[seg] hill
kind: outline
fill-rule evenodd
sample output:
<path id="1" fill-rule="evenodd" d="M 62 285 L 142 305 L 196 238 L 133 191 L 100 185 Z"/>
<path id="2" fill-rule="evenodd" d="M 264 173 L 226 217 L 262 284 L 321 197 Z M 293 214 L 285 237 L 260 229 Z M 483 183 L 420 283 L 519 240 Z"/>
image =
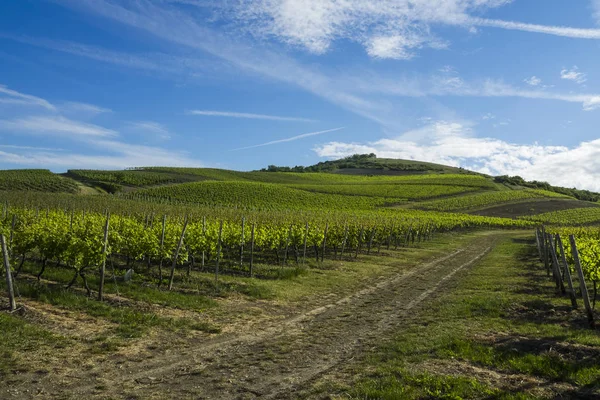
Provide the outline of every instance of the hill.
<path id="1" fill-rule="evenodd" d="M 544 215 L 551 223 L 564 216 L 567 223 L 569 214 L 552 214 L 568 210 L 580 210 L 576 220 L 588 223 L 597 221 L 596 213 L 598 194 L 587 191 L 555 187 L 543 182 L 528 182 L 519 177 L 492 177 L 459 168 L 424 162 L 378 158 L 372 154 L 350 156 L 340 160 L 323 162 L 307 167 L 270 167 L 262 170 L 247 172 L 207 168 L 143 167 L 124 170 L 70 170 L 64 174 L 54 174 L 47 170 L 16 170 L 0 171 L 0 191 L 3 199 L 13 198 L 8 192 L 62 192 L 82 196 L 101 193 L 113 194 L 122 199 L 145 203 L 152 203 L 262 210 L 333 210 L 359 211 L 391 209 L 447 212 L 514 219 L 524 217 L 543 222 Z"/>
<path id="2" fill-rule="evenodd" d="M 440 164 L 411 160 L 379 158 L 374 154 L 356 154 L 342 159 L 320 162 L 314 165 L 305 167 L 300 166 L 290 167 L 285 167 L 271 165 L 261 170 L 263 172 L 326 172 L 359 175 L 402 175 L 413 174 L 436 173 L 441 174 L 445 173 L 458 174 L 479 174 L 459 167 L 452 167 Z"/>

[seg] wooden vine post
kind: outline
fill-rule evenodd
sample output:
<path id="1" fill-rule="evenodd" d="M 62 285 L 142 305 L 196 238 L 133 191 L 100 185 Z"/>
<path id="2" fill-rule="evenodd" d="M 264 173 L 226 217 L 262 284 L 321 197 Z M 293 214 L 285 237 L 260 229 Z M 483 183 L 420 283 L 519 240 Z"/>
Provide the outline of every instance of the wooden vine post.
<path id="1" fill-rule="evenodd" d="M 344 259 L 343 258 L 343 253 L 344 253 L 347 242 L 348 234 L 349 228 L 348 230 L 348 226 L 346 223 L 345 229 L 344 236 L 343 240 L 342 245 L 340 256 L 340 260 Z"/>
<path id="2" fill-rule="evenodd" d="M 252 226 L 251 232 L 250 251 L 250 277 L 253 277 L 253 259 L 254 249 L 255 229 L 255 223 L 253 223 Z"/>
<path id="3" fill-rule="evenodd" d="M 304 238 L 303 249 L 303 258 L 302 265 L 305 265 L 306 258 L 307 244 L 309 229 L 309 225 L 306 221 Z"/>
<path id="4" fill-rule="evenodd" d="M 240 267 L 244 266 L 243 265 L 244 248 L 244 244 L 245 236 L 244 238 L 245 224 L 245 217 L 242 218 L 241 235 L 240 254 Z"/>
<path id="5" fill-rule="evenodd" d="M 221 220 L 220 222 L 218 238 L 217 251 L 216 258 L 215 279 L 215 285 L 218 285 L 219 265 L 221 249 L 221 244 L 223 225 L 223 221 Z"/>
<path id="6" fill-rule="evenodd" d="M 548 241 L 550 246 L 550 250 L 554 272 L 554 274 L 556 281 L 556 286 L 559 291 L 563 294 L 567 293 L 566 292 L 563 281 L 562 274 L 560 270 L 560 267 L 552 234 L 548 234 Z"/>
<path id="7" fill-rule="evenodd" d="M 162 283 L 163 279 L 162 269 L 163 261 L 163 256 L 164 244 L 165 234 L 167 215 L 166 217 L 166 213 L 163 217 L 162 230 L 160 242 L 159 259 L 159 278 L 158 287 L 160 287 Z"/>
<path id="8" fill-rule="evenodd" d="M 547 238 L 544 225 L 543 227 L 542 225 L 542 233 L 543 253 L 543 259 L 545 268 L 548 276 L 550 275 L 549 261 L 548 257 L 549 255 L 548 253 L 549 251 L 547 243 Z"/>
<path id="9" fill-rule="evenodd" d="M 4 235 L 0 235 L 0 244 L 2 252 L 4 265 L 6 274 L 6 280 L 8 292 L 9 302 L 11 312 L 16 310 L 16 304 L 13 285 L 11 269 L 9 261 L 9 257 L 6 244 L 6 240 Z"/>
<path id="10" fill-rule="evenodd" d="M 578 252 L 574 235 L 569 235 L 570 242 L 572 249 L 572 254 L 574 261 L 575 267 L 579 278 L 580 288 L 589 323 L 592 328 L 594 327 L 594 317 L 592 308 L 590 303 L 589 296 L 583 273 L 581 266 Z"/>
<path id="11" fill-rule="evenodd" d="M 371 254 L 370 253 L 372 246 L 373 241 L 375 236 L 377 227 L 375 227 L 377 226 L 373 227 L 370 235 L 368 245 L 367 254 Z"/>
<path id="12" fill-rule="evenodd" d="M 561 258 L 564 268 L 564 275 L 566 279 L 569 288 L 568 292 L 573 308 L 577 308 L 578 307 L 576 298 L 576 294 L 574 288 L 571 275 L 570 268 L 567 262 L 562 241 L 560 235 L 556 233 L 556 242 L 560 252 Z"/>
<path id="13" fill-rule="evenodd" d="M 283 265 L 286 265 L 287 263 L 289 248 L 290 243 L 292 234 L 293 226 L 291 223 L 288 231 L 288 235 L 286 241 L 286 246 L 284 256 Z"/>
<path id="14" fill-rule="evenodd" d="M 104 228 L 103 249 L 103 255 L 102 262 L 100 266 L 100 277 L 98 295 L 98 301 L 103 301 L 103 293 L 105 278 L 106 263 L 108 246 L 108 237 L 110 218 L 110 214 L 108 211 L 106 215 L 106 220 Z"/>
<path id="15" fill-rule="evenodd" d="M 205 238 L 206 232 L 206 218 L 207 217 L 203 216 L 202 223 L 202 232 L 203 238 Z M 202 257 L 201 266 L 203 270 L 205 266 L 205 251 L 202 251 Z"/>
<path id="16" fill-rule="evenodd" d="M 542 249 L 540 237 L 540 232 L 539 227 L 536 227 L 536 243 L 540 260 L 543 260 L 542 253 Z"/>
<path id="17" fill-rule="evenodd" d="M 356 249 L 355 258 L 357 258 L 359 254 L 362 242 L 363 231 L 363 227 L 361 226 L 358 236 L 357 241 L 357 245 Z"/>
<path id="18" fill-rule="evenodd" d="M 179 253 L 183 244 L 185 234 L 188 223 L 188 216 L 185 217 L 183 228 L 174 256 L 170 273 L 170 276 L 168 288 L 169 291 L 172 290 L 173 283 L 174 279 L 174 274 L 177 263 L 177 258 L 178 260 Z"/>
<path id="19" fill-rule="evenodd" d="M 328 223 L 326 223 L 326 226 L 324 232 L 324 237 L 322 245 L 321 263 L 322 262 L 324 261 L 324 256 L 326 247 L 328 230 Z"/>

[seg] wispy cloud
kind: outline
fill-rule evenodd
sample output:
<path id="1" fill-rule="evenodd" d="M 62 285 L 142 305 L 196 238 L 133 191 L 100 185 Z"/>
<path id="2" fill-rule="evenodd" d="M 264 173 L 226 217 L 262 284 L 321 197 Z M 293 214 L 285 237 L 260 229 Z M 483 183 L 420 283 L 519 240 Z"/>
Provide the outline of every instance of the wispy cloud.
<path id="1" fill-rule="evenodd" d="M 488 79 L 468 82 L 455 75 L 450 76 L 445 75 L 420 78 L 407 78 L 403 77 L 389 78 L 379 76 L 367 78 L 359 77 L 348 77 L 354 84 L 355 89 L 363 93 L 392 95 L 405 97 L 448 96 L 471 97 L 515 97 L 532 99 L 562 101 L 581 104 L 584 110 L 589 111 L 600 108 L 600 94 L 588 93 L 566 93 L 554 92 L 532 88 L 520 88 L 498 80 Z"/>
<path id="2" fill-rule="evenodd" d="M 586 74 L 579 72 L 578 66 L 574 66 L 570 69 L 562 69 L 560 74 L 561 78 L 561 79 L 574 81 L 575 82 L 579 84 L 581 84 L 587 81 Z"/>
<path id="3" fill-rule="evenodd" d="M 533 76 L 524 80 L 525 83 L 531 86 L 540 86 L 542 82 L 543 81 L 539 78 L 535 76 Z"/>
<path id="4" fill-rule="evenodd" d="M 53 40 L 44 38 L 4 34 L 0 33 L 0 39 L 10 40 L 37 47 L 69 54 L 112 65 L 154 73 L 173 75 L 181 79 L 182 76 L 201 76 L 205 73 L 218 71 L 222 72 L 228 69 L 224 63 L 217 63 L 198 58 L 177 56 L 164 53 L 130 53 L 115 51 L 82 43 L 62 40 Z"/>
<path id="5" fill-rule="evenodd" d="M 90 115 L 95 115 L 105 113 L 110 113 L 114 112 L 110 109 L 86 103 L 78 102 L 65 102 L 59 106 L 61 111 L 67 113 L 82 113 Z"/>
<path id="6" fill-rule="evenodd" d="M 49 148 L 28 146 L 6 145 L 0 145 L 0 163 L 32 167 L 57 168 L 67 169 L 72 168 L 124 168 L 146 166 L 160 166 L 203 167 L 203 163 L 193 159 L 185 152 L 159 147 L 132 144 L 121 141 L 109 139 L 91 137 L 81 143 L 85 145 L 76 152 L 57 148 Z M 90 154 L 83 151 L 86 147 L 93 148 L 95 153 Z"/>
<path id="7" fill-rule="evenodd" d="M 553 26 L 533 24 L 509 21 L 481 18 L 470 18 L 465 22 L 482 27 L 491 27 L 509 30 L 514 30 L 552 35 L 580 39 L 600 39 L 600 29 L 593 29 L 578 28 L 559 26 Z"/>
<path id="8" fill-rule="evenodd" d="M 30 117 L 19 118 L 8 120 L 0 120 L 0 130 L 11 132 L 25 132 L 34 135 L 49 134 L 69 137 L 73 138 L 92 137 L 110 137 L 119 135 L 116 131 L 96 125 L 73 120 L 60 116 L 28 116 Z"/>
<path id="9" fill-rule="evenodd" d="M 47 151 L 64 151 L 64 149 L 58 148 L 37 147 L 33 146 L 29 146 L 11 145 L 0 145 L 0 148 L 12 149 L 23 150 Z"/>
<path id="10" fill-rule="evenodd" d="M 199 110 L 192 110 L 187 112 L 187 113 L 191 115 L 195 115 L 217 117 L 241 118 L 246 119 L 256 119 L 278 121 L 303 122 L 317 122 L 316 120 L 304 118 L 294 117 L 289 117 L 279 116 L 260 114 L 225 111 Z"/>
<path id="11" fill-rule="evenodd" d="M 379 0 L 367 2 L 363 0 L 347 0 L 342 2 L 334 0 L 290 0 L 284 1 L 261 0 L 253 2 L 241 2 L 235 6 L 231 12 L 233 19 L 238 21 L 246 31 L 257 37 L 275 38 L 290 45 L 301 47 L 313 53 L 321 54 L 329 50 L 334 41 L 343 39 L 361 43 L 372 57 L 403 59 L 411 58 L 413 54 L 411 50 L 426 47 L 440 48 L 445 47 L 445 43 L 431 33 L 430 25 L 437 24 L 462 25 L 468 18 L 469 12 L 497 7 L 510 1 L 504 0 L 404 0 L 397 1 Z"/>
<path id="12" fill-rule="evenodd" d="M 138 146 L 116 141 L 92 142 L 97 148 L 104 149 L 104 153 L 86 154 L 73 152 L 37 151 L 9 152 L 0 150 L 0 163 L 36 167 L 69 169 L 70 168 L 81 168 L 118 169 L 143 166 L 155 166 L 202 167 L 203 164 L 190 158 L 185 154 L 177 151 L 145 146 Z"/>
<path id="13" fill-rule="evenodd" d="M 136 130 L 150 133 L 156 136 L 160 139 L 165 140 L 171 139 L 171 134 L 169 130 L 163 125 L 159 123 L 152 121 L 138 121 L 134 122 L 129 122 L 128 126 Z"/>
<path id="14" fill-rule="evenodd" d="M 546 181 L 556 185 L 600 191 L 600 139 L 580 143 L 574 147 L 541 145 L 536 143 L 532 144 L 517 144 L 498 139 L 475 136 L 474 124 L 468 122 L 438 121 L 417 130 L 409 131 L 398 137 L 360 143 L 332 142 L 317 146 L 313 149 L 320 157 L 339 158 L 358 153 L 374 153 L 382 157 L 427 161 L 462 167 L 493 175 L 520 175 L 527 179 Z M 555 174 L 558 169 L 561 173 Z"/>
<path id="15" fill-rule="evenodd" d="M 0 94 L 7 96 L 5 97 L 0 97 L 0 101 L 11 104 L 27 105 L 36 106 L 42 107 L 52 111 L 56 111 L 56 107 L 46 100 L 38 97 L 26 94 L 10 89 L 4 85 L 0 85 Z"/>
<path id="16" fill-rule="evenodd" d="M 282 143 L 294 141 L 310 137 L 332 132 L 338 131 L 344 129 L 344 127 L 337 128 L 321 131 L 302 134 L 287 138 L 271 141 L 265 143 L 254 145 L 233 149 L 230 151 L 235 151 L 249 149 L 266 146 Z"/>

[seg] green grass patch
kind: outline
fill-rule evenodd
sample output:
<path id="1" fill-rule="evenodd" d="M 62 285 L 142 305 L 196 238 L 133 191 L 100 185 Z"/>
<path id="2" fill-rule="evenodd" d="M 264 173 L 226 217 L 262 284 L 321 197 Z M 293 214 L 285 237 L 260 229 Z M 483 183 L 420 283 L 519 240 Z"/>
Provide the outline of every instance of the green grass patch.
<path id="1" fill-rule="evenodd" d="M 104 319 L 117 325 L 113 333 L 122 338 L 139 338 L 155 326 L 174 331 L 182 329 L 189 329 L 203 331 L 211 333 L 217 333 L 219 328 L 208 323 L 196 321 L 186 318 L 173 318 L 158 316 L 155 312 L 138 310 L 129 304 L 122 305 L 115 302 L 100 302 L 83 295 L 56 285 L 41 285 L 34 283 L 22 283 L 20 286 L 21 294 L 35 300 L 65 309 L 83 312 L 91 316 Z"/>
<path id="2" fill-rule="evenodd" d="M 569 299 L 555 295 L 554 287 L 536 257 L 531 235 L 513 235 L 505 237 L 497 247 L 447 292 L 429 304 L 392 340 L 383 345 L 371 356 L 351 368 L 357 372 L 367 370 L 374 372 L 362 376 L 346 397 L 361 399 L 466 398 L 553 398 L 557 394 L 552 390 L 563 390 L 562 396 L 583 397 L 600 394 L 600 336 L 597 331 L 587 328 L 582 310 L 571 310 Z M 548 386 L 557 385 L 555 389 L 541 390 L 530 393 L 530 387 L 499 381 L 486 381 L 486 375 L 476 376 L 454 365 L 469 365 L 499 374 L 519 374 L 547 382 Z M 442 365 L 432 372 L 430 365 Z"/>
<path id="3" fill-rule="evenodd" d="M 35 352 L 39 351 L 41 347 L 51 347 L 57 349 L 65 348 L 68 344 L 70 340 L 54 334 L 15 315 L 0 312 L 0 329 L 2 340 L 2 345 L 0 348 L 0 377 L 22 368 L 20 361 L 20 356 L 29 352 Z"/>

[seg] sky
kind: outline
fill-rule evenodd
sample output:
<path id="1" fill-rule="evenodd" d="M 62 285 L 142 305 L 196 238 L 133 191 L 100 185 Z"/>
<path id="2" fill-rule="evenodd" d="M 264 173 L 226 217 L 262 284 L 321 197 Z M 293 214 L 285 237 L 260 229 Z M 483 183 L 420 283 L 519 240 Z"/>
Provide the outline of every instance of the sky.
<path id="1" fill-rule="evenodd" d="M 375 153 L 379 157 L 404 158 L 458 166 L 493 175 L 515 175 L 563 186 L 600 191 L 600 0 L 136 0 L 0 0 L 0 168 L 46 168 L 59 172 L 72 168 L 114 169 L 141 166 L 187 166 L 253 170 L 271 165 L 309 165 L 358 153 Z"/>

